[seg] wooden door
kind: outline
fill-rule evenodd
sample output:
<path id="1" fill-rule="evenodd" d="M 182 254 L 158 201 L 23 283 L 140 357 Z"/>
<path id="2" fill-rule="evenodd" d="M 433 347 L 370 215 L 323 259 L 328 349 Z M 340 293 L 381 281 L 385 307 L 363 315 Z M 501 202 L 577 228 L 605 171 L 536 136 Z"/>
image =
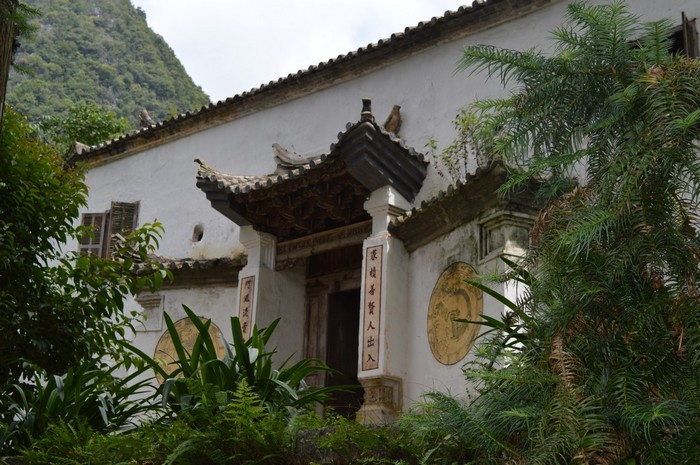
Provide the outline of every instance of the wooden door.
<path id="1" fill-rule="evenodd" d="M 363 392 L 357 378 L 359 322 L 360 314 L 360 297 L 362 250 L 362 243 L 321 253 L 309 258 L 307 272 L 306 297 L 307 301 L 307 316 L 305 338 L 305 357 L 319 359 L 340 373 L 332 377 L 324 374 L 310 377 L 306 380 L 313 385 L 331 386 L 348 385 L 357 387 L 352 392 L 335 394 L 329 405 L 341 414 L 352 417 L 362 403 Z"/>
<path id="2" fill-rule="evenodd" d="M 359 323 L 360 313 L 360 289 L 353 289 L 328 295 L 328 309 L 326 335 L 326 361 L 329 367 L 339 372 L 326 377 L 326 386 L 338 386 L 343 385 L 354 386 L 354 389 L 344 392 L 339 392 L 334 394 L 329 406 L 343 416 L 352 417 L 362 404 L 363 392 L 359 384 L 357 376 Z"/>

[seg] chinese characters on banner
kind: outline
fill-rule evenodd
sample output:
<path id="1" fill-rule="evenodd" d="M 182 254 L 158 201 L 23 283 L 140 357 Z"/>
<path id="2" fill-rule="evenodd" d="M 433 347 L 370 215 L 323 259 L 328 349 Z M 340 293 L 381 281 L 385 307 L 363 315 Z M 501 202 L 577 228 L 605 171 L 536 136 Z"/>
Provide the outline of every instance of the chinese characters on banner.
<path id="1" fill-rule="evenodd" d="M 381 277 L 382 275 L 383 245 L 366 248 L 365 266 L 364 309 L 364 317 L 362 359 L 362 370 L 370 370 L 379 368 L 381 292 Z"/>
<path id="2" fill-rule="evenodd" d="M 250 334 L 253 307 L 253 303 L 255 280 L 255 276 L 250 276 L 242 279 L 240 291 L 239 310 L 239 318 L 244 339 L 248 339 Z"/>

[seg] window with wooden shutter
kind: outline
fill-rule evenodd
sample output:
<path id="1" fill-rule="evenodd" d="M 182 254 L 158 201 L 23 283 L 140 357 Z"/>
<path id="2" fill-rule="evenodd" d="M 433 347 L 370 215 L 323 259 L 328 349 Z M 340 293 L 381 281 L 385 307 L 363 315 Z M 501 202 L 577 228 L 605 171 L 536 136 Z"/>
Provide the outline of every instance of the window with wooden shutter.
<path id="1" fill-rule="evenodd" d="M 137 225 L 138 212 L 139 202 L 132 203 L 122 202 L 112 202 L 110 211 L 109 222 L 109 231 L 108 236 L 109 240 L 107 249 L 110 256 L 114 251 L 116 243 L 112 240 L 115 234 L 119 234 L 126 237 Z"/>
<path id="2" fill-rule="evenodd" d="M 125 236 L 137 227 L 138 210 L 139 202 L 112 202 L 110 210 L 103 213 L 86 213 L 82 215 L 82 225 L 90 227 L 95 231 L 93 236 L 87 234 L 82 237 L 79 246 L 79 251 L 84 254 L 95 256 L 108 257 L 113 253 L 116 245 L 112 238 L 116 233 Z"/>
<path id="3" fill-rule="evenodd" d="M 96 256 L 102 256 L 105 237 L 105 229 L 107 214 L 105 213 L 87 213 L 82 216 L 82 226 L 92 227 L 94 234 L 84 234 L 80 241 L 79 250 L 81 254 Z"/>

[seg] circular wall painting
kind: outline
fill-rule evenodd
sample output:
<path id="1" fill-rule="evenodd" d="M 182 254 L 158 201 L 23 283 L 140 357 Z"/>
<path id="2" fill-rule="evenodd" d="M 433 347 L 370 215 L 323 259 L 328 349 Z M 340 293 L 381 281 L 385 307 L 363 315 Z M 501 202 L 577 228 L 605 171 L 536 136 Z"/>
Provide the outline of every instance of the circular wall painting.
<path id="1" fill-rule="evenodd" d="M 478 321 L 483 309 L 483 294 L 481 290 L 469 285 L 465 281 L 473 278 L 477 272 L 469 265 L 462 262 L 456 262 L 445 269 L 439 278 L 432 292 L 428 311 L 427 324 L 428 341 L 433 355 L 440 363 L 447 365 L 453 365 L 465 357 L 468 352 L 479 329 L 477 325 L 453 321 L 457 319 L 462 319 Z"/>
<path id="2" fill-rule="evenodd" d="M 171 335 L 168 331 L 163 333 L 158 342 L 155 350 L 154 359 L 162 362 L 164 370 L 169 374 L 173 372 L 177 367 L 174 362 L 178 358 Z M 174 325 L 184 348 L 189 352 L 191 352 L 197 337 L 198 333 L 197 329 L 188 317 L 176 321 Z M 225 354 L 225 349 L 222 340 L 222 334 L 219 328 L 212 322 L 209 328 L 209 333 L 213 341 L 217 355 L 221 360 Z M 155 376 L 161 384 L 164 381 L 160 375 Z M 204 323 L 208 319 L 201 318 Z"/>

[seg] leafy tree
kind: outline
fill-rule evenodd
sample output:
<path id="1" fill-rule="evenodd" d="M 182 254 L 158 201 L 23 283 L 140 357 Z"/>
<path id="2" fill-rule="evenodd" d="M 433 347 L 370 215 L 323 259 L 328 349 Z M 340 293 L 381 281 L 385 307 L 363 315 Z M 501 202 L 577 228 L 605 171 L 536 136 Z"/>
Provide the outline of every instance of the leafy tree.
<path id="1" fill-rule="evenodd" d="M 670 52 L 671 23 L 663 21 L 642 24 L 621 2 L 595 7 L 576 2 L 568 7 L 566 23 L 553 33 L 558 46 L 553 56 L 530 50 L 522 52 L 479 46 L 467 48 L 460 65 L 498 78 L 513 89 L 511 96 L 477 103 L 482 118 L 474 136 L 511 169 L 512 177 L 504 189 L 510 191 L 535 178 L 543 182 L 543 196 L 559 192 L 577 172 L 586 177 L 583 185 L 554 200 L 534 224 L 530 256 L 507 277 L 528 283 L 530 291 L 499 321 L 486 321 L 495 331 L 480 348 L 480 359 L 466 369 L 467 378 L 476 383 L 477 395 L 467 408 L 447 396 L 435 394 L 426 415 L 413 419 L 424 438 L 449 436 L 460 444 L 460 452 L 476 463 L 696 464 L 700 432 L 700 340 L 698 201 L 700 194 L 700 161 L 697 154 L 700 135 L 700 62 Z"/>
<path id="2" fill-rule="evenodd" d="M 146 262 L 162 230 L 159 224 L 147 225 L 118 240 L 114 259 L 100 259 L 71 253 L 62 254 L 58 247 L 69 239 L 95 233 L 85 228 L 74 228 L 79 208 L 85 204 L 86 189 L 80 170 L 64 166 L 54 147 L 42 143 L 19 114 L 10 109 L 0 113 L 0 328 L 3 336 L 0 340 L 0 451 L 7 452 L 41 434 L 56 421 L 72 431 L 86 422 L 95 425 L 101 420 L 101 428 L 118 428 L 131 421 L 134 415 L 151 407 L 145 402 L 134 403 L 130 397 L 141 393 L 146 381 L 133 382 L 146 367 L 122 379 L 112 376 L 115 369 L 129 365 L 129 359 L 118 344 L 131 321 L 124 311 L 125 296 L 148 286 L 152 291 L 162 282 L 163 274 L 149 262 L 143 269 L 151 271 L 138 273 L 135 261 Z M 0 7 L 0 22 L 21 34 L 26 32 L 25 16 L 31 12 L 15 2 L 1 2 Z M 11 53 L 4 49 L 0 81 L 5 82 Z M 78 123 L 64 125 L 68 131 L 85 129 Z M 87 105 L 83 120 L 95 113 L 100 113 Z M 109 368 L 103 358 L 108 355 L 118 362 Z"/>
<path id="3" fill-rule="evenodd" d="M 157 242 L 161 229 L 159 224 L 147 225 L 131 233 L 117 253 L 116 259 L 101 259 L 58 250 L 58 245 L 93 232 L 81 227 L 75 228 L 79 208 L 85 204 L 86 189 L 80 169 L 65 167 L 53 148 L 33 137 L 28 124 L 20 115 L 10 110 L 5 115 L 0 146 L 0 334 L 0 387 L 9 381 L 29 377 L 37 370 L 52 374 L 61 374 L 86 359 L 110 355 L 118 357 L 117 342 L 125 333 L 131 317 L 124 312 L 124 303 L 127 295 L 162 282 L 163 276 L 157 266 L 152 272 L 140 274 L 132 272 L 137 260 L 148 261 L 148 254 Z"/>
<path id="4" fill-rule="evenodd" d="M 69 108 L 65 117 L 57 116 L 48 116 L 38 126 L 40 132 L 59 147 L 59 151 L 64 154 L 73 151 L 75 142 L 91 146 L 104 142 L 127 132 L 130 128 L 128 121 L 124 118 L 117 118 L 116 113 L 92 102 L 87 102 L 74 105 Z"/>

